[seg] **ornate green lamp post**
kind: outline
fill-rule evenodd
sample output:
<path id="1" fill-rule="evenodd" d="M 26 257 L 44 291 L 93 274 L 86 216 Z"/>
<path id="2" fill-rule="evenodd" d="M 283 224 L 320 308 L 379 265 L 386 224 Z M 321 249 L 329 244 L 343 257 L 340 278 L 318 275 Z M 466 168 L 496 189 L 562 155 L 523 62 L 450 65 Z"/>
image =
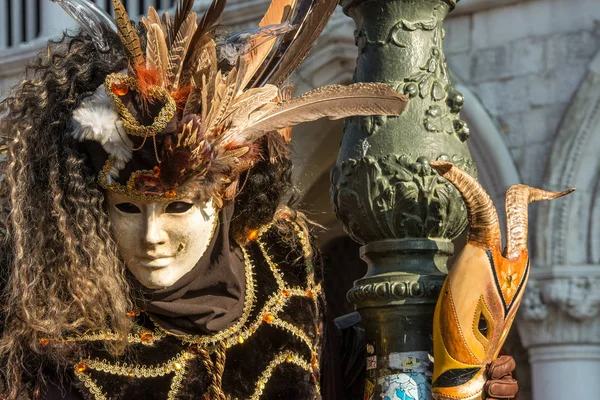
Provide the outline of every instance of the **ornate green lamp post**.
<path id="1" fill-rule="evenodd" d="M 447 159 L 474 175 L 476 170 L 467 146 L 469 130 L 458 114 L 465 99 L 451 84 L 443 50 L 443 21 L 457 1 L 451 0 L 342 0 L 343 11 L 356 21 L 355 37 L 359 52 L 354 80 L 358 82 L 384 82 L 409 96 L 409 103 L 402 116 L 355 118 L 346 121 L 344 136 L 337 164 L 332 173 L 332 199 L 336 213 L 350 235 L 361 244 L 361 256 L 369 265 L 368 274 L 356 282 L 347 297 L 357 306 L 366 327 L 368 357 L 366 394 L 375 398 L 405 384 L 418 387 L 419 400 L 432 398 L 428 388 L 434 306 L 447 270 L 447 261 L 454 251 L 453 240 L 465 229 L 467 221 L 465 208 L 458 192 L 429 166 L 429 160 Z"/>

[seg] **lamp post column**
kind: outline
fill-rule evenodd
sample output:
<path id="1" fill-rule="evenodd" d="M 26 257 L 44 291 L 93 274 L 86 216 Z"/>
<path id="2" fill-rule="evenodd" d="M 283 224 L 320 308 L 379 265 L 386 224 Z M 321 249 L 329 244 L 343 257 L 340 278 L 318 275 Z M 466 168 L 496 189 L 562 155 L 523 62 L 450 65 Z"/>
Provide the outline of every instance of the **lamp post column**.
<path id="1" fill-rule="evenodd" d="M 429 160 L 447 159 L 474 175 L 476 170 L 467 146 L 469 131 L 459 114 L 465 98 L 451 84 L 443 50 L 443 20 L 455 4 L 455 0 L 341 0 L 345 13 L 354 19 L 356 26 L 355 36 L 359 54 L 354 78 L 355 82 L 383 82 L 409 96 L 409 102 L 401 117 L 375 117 L 353 118 L 346 120 L 343 139 L 337 163 L 332 172 L 332 199 L 336 213 L 349 235 L 361 244 L 361 257 L 369 264 L 366 276 L 356 281 L 348 296 L 362 316 L 366 330 L 368 359 L 367 368 L 366 398 L 378 399 L 385 395 L 417 400 L 430 399 L 432 325 L 435 303 L 447 272 L 447 260 L 453 253 L 453 240 L 465 229 L 467 222 L 465 207 L 458 192 L 429 167 Z"/>

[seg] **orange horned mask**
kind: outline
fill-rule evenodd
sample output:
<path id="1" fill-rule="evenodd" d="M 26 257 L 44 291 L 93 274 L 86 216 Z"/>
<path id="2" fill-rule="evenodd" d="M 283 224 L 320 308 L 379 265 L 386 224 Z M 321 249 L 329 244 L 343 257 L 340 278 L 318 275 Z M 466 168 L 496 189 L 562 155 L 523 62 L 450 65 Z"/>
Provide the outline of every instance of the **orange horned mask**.
<path id="1" fill-rule="evenodd" d="M 496 358 L 514 320 L 530 271 L 527 247 L 527 205 L 533 201 L 554 199 L 569 193 L 573 190 L 556 193 L 541 190 L 522 185 L 515 185 L 508 190 L 506 198 L 507 226 L 507 247 L 502 254 L 501 236 L 497 213 L 491 200 L 476 180 L 449 162 L 431 162 L 431 166 L 454 185 L 462 195 L 467 208 L 469 227 L 466 245 L 458 257 L 445 282 L 436 306 L 434 317 L 434 356 L 433 395 L 436 400 L 457 399 L 482 400 L 483 387 L 486 380 L 486 366 Z"/>

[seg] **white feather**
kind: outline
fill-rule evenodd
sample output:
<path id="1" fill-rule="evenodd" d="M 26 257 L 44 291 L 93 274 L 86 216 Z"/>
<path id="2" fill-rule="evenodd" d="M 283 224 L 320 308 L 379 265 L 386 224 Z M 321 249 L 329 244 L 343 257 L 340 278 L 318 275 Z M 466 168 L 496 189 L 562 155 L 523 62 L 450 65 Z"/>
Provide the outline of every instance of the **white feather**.
<path id="1" fill-rule="evenodd" d="M 83 101 L 79 107 L 73 112 L 74 129 L 72 133 L 73 138 L 79 141 L 84 141 L 89 140 L 99 142 L 107 153 L 114 158 L 114 162 L 109 175 L 117 177 L 119 172 L 132 157 L 133 144 L 125 132 L 119 116 L 114 110 L 102 84 L 93 95 Z"/>

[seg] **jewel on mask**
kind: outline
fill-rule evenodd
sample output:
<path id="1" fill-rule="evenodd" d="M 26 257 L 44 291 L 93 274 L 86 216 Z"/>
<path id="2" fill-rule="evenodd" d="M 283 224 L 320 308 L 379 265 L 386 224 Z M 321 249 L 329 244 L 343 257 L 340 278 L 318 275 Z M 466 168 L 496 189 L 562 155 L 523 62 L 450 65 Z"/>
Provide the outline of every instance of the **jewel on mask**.
<path id="1" fill-rule="evenodd" d="M 129 91 L 129 86 L 121 81 L 116 81 L 111 84 L 111 91 L 116 95 L 121 97 L 126 95 Z"/>

